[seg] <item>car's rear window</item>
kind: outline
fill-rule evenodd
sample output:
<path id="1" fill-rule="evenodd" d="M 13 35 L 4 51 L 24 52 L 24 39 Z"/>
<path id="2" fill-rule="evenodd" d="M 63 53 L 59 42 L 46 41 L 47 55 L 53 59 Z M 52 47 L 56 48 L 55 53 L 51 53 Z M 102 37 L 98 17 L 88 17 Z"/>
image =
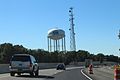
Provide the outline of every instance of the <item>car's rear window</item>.
<path id="1" fill-rule="evenodd" d="M 11 61 L 30 61 L 30 57 L 28 56 L 16 56 L 12 57 Z"/>

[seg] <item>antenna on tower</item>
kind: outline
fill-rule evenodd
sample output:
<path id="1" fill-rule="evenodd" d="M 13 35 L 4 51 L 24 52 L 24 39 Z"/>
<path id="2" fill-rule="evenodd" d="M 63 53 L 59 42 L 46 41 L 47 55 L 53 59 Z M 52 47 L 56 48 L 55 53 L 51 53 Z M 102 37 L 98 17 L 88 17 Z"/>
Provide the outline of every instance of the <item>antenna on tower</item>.
<path id="1" fill-rule="evenodd" d="M 69 28 L 70 32 L 70 51 L 76 51 L 75 36 L 74 28 L 74 24 L 73 19 L 74 21 L 73 12 L 73 8 L 71 7 L 69 11 L 70 15 L 69 14 L 70 18 L 69 17 L 70 25 L 70 30 Z"/>
<path id="2" fill-rule="evenodd" d="M 119 31 L 118 37 L 120 40 L 120 29 Z"/>

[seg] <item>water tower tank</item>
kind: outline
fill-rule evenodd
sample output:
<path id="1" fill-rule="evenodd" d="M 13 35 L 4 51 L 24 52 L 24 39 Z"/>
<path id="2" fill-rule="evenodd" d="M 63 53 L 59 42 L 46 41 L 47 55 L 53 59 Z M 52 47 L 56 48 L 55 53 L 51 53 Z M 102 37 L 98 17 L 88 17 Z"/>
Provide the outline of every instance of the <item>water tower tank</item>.
<path id="1" fill-rule="evenodd" d="M 48 39 L 48 50 L 49 52 L 56 51 L 61 51 L 65 52 L 66 50 L 65 37 L 65 31 L 61 29 L 54 28 L 50 30 L 49 29 L 47 37 Z"/>
<path id="2" fill-rule="evenodd" d="M 61 39 L 65 37 L 65 31 L 61 29 L 55 29 L 57 28 L 53 29 L 52 29 L 48 31 L 48 38 L 55 40 L 57 40 Z"/>

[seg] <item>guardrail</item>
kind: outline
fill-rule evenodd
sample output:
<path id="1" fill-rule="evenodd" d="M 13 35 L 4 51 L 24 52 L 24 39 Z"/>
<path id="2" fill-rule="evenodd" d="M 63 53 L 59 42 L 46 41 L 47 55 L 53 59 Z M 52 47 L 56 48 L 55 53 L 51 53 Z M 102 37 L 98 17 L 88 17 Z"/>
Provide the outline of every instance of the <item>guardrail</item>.
<path id="1" fill-rule="evenodd" d="M 0 73 L 4 73 L 9 72 L 9 64 L 0 64 Z"/>

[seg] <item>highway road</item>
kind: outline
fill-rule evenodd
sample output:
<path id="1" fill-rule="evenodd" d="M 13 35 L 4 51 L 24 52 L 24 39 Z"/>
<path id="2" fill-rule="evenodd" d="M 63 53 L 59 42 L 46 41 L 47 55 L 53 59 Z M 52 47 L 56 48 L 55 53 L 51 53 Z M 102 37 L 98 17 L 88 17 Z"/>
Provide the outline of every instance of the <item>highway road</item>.
<path id="1" fill-rule="evenodd" d="M 89 79 L 82 74 L 81 72 L 81 68 L 68 68 L 68 69 L 64 71 L 62 70 L 50 69 L 40 70 L 40 73 L 38 77 L 32 77 L 28 74 L 24 74 L 20 76 L 17 76 L 17 75 L 13 77 L 10 76 L 9 73 L 4 74 L 0 74 L 0 80 L 91 80 Z"/>
<path id="2" fill-rule="evenodd" d="M 55 74 L 53 79 L 48 79 L 49 80 L 90 80 L 88 78 L 84 76 L 81 72 L 81 69 L 79 68 L 75 69 L 70 69 L 57 74 Z M 47 79 L 46 79 L 46 80 L 47 80 Z"/>
<path id="3" fill-rule="evenodd" d="M 98 68 L 93 68 L 93 73 L 95 74 L 88 74 L 88 70 L 87 69 L 85 70 L 87 75 L 89 76 L 94 80 L 114 80 L 114 70 L 112 69 L 109 68 L 111 67 L 102 67 Z"/>

